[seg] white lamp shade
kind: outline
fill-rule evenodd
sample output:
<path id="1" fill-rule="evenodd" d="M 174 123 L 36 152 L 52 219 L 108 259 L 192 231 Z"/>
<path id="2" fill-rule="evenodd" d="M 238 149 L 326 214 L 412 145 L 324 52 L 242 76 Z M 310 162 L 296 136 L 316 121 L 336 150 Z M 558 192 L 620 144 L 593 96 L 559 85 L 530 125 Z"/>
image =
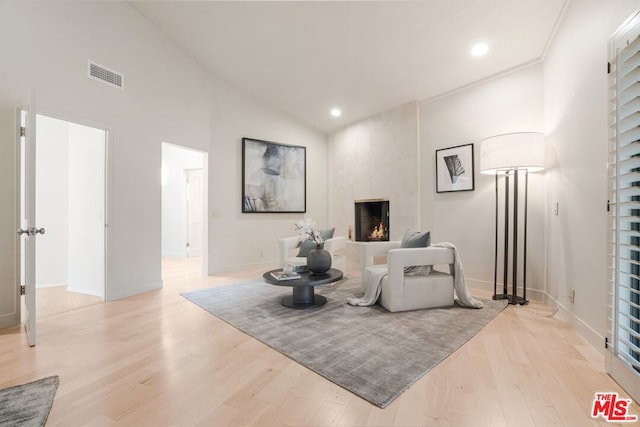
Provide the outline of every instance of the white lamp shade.
<path id="1" fill-rule="evenodd" d="M 522 132 L 518 133 L 512 133 L 494 136 L 483 139 L 480 144 L 480 168 L 482 174 L 502 174 L 511 170 L 525 170 L 529 172 L 537 172 L 544 169 L 545 153 L 544 134 L 535 132 Z"/>

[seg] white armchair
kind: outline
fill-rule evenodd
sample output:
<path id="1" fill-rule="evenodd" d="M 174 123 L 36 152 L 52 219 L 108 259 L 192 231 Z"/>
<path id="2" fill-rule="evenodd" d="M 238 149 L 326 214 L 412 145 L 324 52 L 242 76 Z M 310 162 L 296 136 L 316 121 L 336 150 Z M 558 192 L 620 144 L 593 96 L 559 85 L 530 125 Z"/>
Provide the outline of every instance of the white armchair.
<path id="1" fill-rule="evenodd" d="M 278 240 L 278 253 L 279 257 L 278 262 L 281 268 L 286 263 L 296 266 L 303 266 L 307 264 L 306 257 L 297 257 L 296 255 L 299 249 L 298 244 L 300 241 L 299 235 L 294 237 L 282 238 Z M 338 236 L 325 240 L 324 249 L 328 251 L 332 259 L 332 267 L 345 272 L 346 264 L 346 256 L 338 251 L 346 247 L 347 242 L 347 238 L 343 236 Z"/>
<path id="2" fill-rule="evenodd" d="M 363 276 L 367 268 L 387 268 L 387 274 L 381 282 L 380 304 L 388 310 L 393 312 L 436 307 L 449 306 L 454 304 L 454 277 L 450 274 L 433 269 L 429 275 L 405 273 L 405 267 L 429 265 L 447 265 L 447 271 L 449 266 L 454 263 L 454 252 L 452 248 L 436 247 L 414 248 L 401 248 L 401 241 L 392 241 L 388 242 L 372 242 L 365 244 L 362 250 L 361 265 Z M 387 264 L 374 266 L 375 258 L 387 255 Z"/>

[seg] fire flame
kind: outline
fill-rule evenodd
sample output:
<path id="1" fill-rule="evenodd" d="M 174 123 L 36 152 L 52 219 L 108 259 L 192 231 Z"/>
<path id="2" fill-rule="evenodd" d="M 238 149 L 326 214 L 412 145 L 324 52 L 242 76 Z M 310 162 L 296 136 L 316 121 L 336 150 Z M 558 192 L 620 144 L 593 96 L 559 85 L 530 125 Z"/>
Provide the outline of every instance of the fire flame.
<path id="1" fill-rule="evenodd" d="M 385 227 L 383 223 L 379 223 L 381 224 L 376 225 L 370 236 L 371 241 L 372 240 L 379 240 L 384 238 L 385 234 Z"/>

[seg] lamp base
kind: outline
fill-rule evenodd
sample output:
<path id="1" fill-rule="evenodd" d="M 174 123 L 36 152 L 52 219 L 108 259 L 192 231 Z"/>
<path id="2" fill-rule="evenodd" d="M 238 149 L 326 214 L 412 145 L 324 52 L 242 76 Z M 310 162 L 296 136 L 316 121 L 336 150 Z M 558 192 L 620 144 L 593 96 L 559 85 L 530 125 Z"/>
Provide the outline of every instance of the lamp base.
<path id="1" fill-rule="evenodd" d="M 509 297 L 508 295 L 509 303 L 509 304 L 516 305 L 524 305 L 528 304 L 529 301 L 526 299 L 522 297 L 515 295 L 517 296 L 510 295 Z"/>
<path id="2" fill-rule="evenodd" d="M 492 298 L 494 300 L 501 300 L 508 299 L 511 297 L 507 294 L 494 294 Z"/>

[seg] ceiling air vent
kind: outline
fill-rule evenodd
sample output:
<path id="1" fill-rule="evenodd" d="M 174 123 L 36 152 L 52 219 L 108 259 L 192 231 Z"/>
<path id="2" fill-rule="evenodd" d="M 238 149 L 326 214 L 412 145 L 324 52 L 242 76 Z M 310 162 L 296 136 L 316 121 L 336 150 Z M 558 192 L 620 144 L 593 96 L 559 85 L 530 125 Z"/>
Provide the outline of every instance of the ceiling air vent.
<path id="1" fill-rule="evenodd" d="M 124 78 L 122 74 L 107 68 L 91 61 L 88 61 L 88 76 L 92 78 L 100 81 L 109 85 L 122 89 L 123 87 L 123 80 Z"/>

